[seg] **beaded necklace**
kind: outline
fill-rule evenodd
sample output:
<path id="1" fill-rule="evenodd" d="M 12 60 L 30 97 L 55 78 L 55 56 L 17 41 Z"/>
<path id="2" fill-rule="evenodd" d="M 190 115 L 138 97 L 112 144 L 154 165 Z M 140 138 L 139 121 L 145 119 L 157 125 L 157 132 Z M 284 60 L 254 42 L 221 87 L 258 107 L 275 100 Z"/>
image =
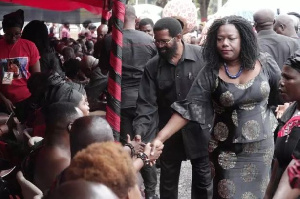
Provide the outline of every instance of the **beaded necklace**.
<path id="1" fill-rule="evenodd" d="M 241 66 L 237 74 L 235 75 L 231 75 L 229 72 L 227 64 L 224 62 L 224 66 L 226 74 L 229 78 L 233 79 L 237 79 L 241 74 L 243 70 L 243 67 Z"/>

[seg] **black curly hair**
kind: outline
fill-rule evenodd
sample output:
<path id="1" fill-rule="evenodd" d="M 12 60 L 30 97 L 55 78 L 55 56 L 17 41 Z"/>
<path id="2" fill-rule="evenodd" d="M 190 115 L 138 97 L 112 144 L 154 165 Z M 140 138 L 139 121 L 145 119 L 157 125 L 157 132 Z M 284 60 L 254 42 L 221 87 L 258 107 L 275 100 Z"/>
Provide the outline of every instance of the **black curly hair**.
<path id="1" fill-rule="evenodd" d="M 228 16 L 223 18 L 215 20 L 209 29 L 207 35 L 207 37 L 203 46 L 203 57 L 205 60 L 207 65 L 214 68 L 218 69 L 223 61 L 222 57 L 219 54 L 217 48 L 217 36 L 219 28 L 223 25 L 230 24 L 234 25 L 238 31 L 240 35 L 241 41 L 241 49 L 239 57 L 242 65 L 245 69 L 249 70 L 254 68 L 254 66 L 259 54 L 256 36 L 253 30 L 251 23 L 245 19 L 241 17 L 237 16 Z"/>

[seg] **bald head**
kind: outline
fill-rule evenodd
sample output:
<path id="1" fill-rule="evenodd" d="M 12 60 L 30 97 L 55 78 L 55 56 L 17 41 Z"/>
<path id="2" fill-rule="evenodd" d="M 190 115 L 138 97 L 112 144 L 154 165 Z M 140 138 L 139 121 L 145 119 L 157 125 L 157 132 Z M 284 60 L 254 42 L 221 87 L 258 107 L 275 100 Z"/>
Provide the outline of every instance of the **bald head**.
<path id="1" fill-rule="evenodd" d="M 270 9 L 261 9 L 254 13 L 253 18 L 255 23 L 255 27 L 258 33 L 261 30 L 268 30 L 273 29 L 273 26 L 275 18 L 275 13 Z"/>
<path id="2" fill-rule="evenodd" d="M 92 143 L 101 142 L 114 141 L 112 129 L 111 128 L 105 119 L 99 116 L 85 116 L 74 121 L 70 133 L 71 156 L 72 157 L 79 151 L 85 148 Z"/>
<path id="3" fill-rule="evenodd" d="M 290 15 L 290 14 L 288 15 L 292 18 L 294 26 L 296 32 L 298 32 L 298 28 L 300 23 L 300 19 L 296 16 L 294 15 Z"/>
<path id="4" fill-rule="evenodd" d="M 106 186 L 102 184 L 93 182 L 89 182 L 84 180 L 77 180 L 73 181 L 69 181 L 64 183 L 60 186 L 51 194 L 46 198 L 51 199 L 86 199 L 84 198 L 93 199 L 108 199 L 106 198 L 113 199 L 117 199 L 116 195 Z"/>
<path id="5" fill-rule="evenodd" d="M 135 9 L 134 7 L 130 5 L 126 5 L 125 13 L 124 22 L 124 29 L 135 29 L 135 25 L 136 15 Z"/>
<path id="6" fill-rule="evenodd" d="M 296 33 L 296 31 L 294 25 L 293 18 L 292 20 L 291 16 L 284 14 L 277 16 L 277 17 L 275 21 L 274 27 L 274 31 L 280 34 L 290 37 L 298 37 Z"/>
<path id="7" fill-rule="evenodd" d="M 97 29 L 97 41 L 98 41 L 102 40 L 107 33 L 108 31 L 108 26 L 105 24 L 101 24 Z"/>

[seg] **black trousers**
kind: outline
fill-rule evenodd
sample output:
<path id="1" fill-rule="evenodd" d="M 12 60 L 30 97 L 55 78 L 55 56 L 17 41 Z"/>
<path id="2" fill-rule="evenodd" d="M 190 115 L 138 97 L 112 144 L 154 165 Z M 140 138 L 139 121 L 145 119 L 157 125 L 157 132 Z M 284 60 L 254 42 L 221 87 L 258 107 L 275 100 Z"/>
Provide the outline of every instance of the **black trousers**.
<path id="1" fill-rule="evenodd" d="M 123 144 L 126 143 L 127 139 L 127 134 L 129 134 L 132 140 L 134 138 L 135 134 L 133 133 L 133 129 L 132 124 L 135 117 L 135 112 L 136 108 L 124 108 L 126 109 L 121 109 L 121 125 L 120 140 Z M 157 183 L 157 177 L 156 168 L 155 166 L 145 165 L 141 170 L 140 172 L 144 180 L 145 192 L 146 199 L 151 196 L 155 195 L 155 190 Z"/>
<path id="2" fill-rule="evenodd" d="M 203 157 L 191 160 L 192 168 L 192 182 L 191 199 L 212 199 L 213 187 L 209 157 L 208 157 Z M 160 199 L 178 199 L 178 187 L 180 172 L 181 164 L 182 160 L 168 160 L 162 157 L 160 160 L 161 171 L 160 182 Z"/>

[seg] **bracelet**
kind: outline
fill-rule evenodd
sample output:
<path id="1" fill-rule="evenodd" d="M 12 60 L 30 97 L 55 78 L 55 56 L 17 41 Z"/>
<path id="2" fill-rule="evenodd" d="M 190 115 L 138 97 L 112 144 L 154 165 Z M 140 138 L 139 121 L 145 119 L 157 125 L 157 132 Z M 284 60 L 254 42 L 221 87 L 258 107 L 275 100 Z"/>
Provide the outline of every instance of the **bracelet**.
<path id="1" fill-rule="evenodd" d="M 132 158 L 135 154 L 135 151 L 133 145 L 131 143 L 127 143 L 123 146 L 126 146 L 130 148 L 131 152 L 131 156 Z"/>
<path id="2" fill-rule="evenodd" d="M 143 159 L 142 160 L 144 164 L 145 165 L 149 164 L 149 161 L 148 156 L 144 153 L 138 153 L 137 156 L 137 158 Z"/>

